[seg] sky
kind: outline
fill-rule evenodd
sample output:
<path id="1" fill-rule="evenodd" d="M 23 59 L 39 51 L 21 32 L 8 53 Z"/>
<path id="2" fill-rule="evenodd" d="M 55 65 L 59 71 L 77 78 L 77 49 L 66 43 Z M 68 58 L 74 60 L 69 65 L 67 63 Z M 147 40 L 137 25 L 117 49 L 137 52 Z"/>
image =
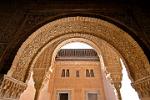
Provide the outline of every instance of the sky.
<path id="1" fill-rule="evenodd" d="M 137 94 L 133 88 L 132 87 L 130 83 L 131 83 L 131 82 L 128 76 L 125 66 L 122 61 L 123 60 L 119 60 L 121 61 L 121 64 L 123 68 L 122 73 L 123 73 L 122 86 L 120 91 L 121 91 L 122 100 L 139 100 L 139 98 Z M 77 42 L 74 42 L 67 44 L 62 47 L 61 49 L 94 49 L 92 47 L 84 43 Z"/>
<path id="2" fill-rule="evenodd" d="M 87 44 L 78 42 L 71 42 L 73 43 L 69 43 L 63 46 L 61 49 L 94 49 L 92 47 Z"/>

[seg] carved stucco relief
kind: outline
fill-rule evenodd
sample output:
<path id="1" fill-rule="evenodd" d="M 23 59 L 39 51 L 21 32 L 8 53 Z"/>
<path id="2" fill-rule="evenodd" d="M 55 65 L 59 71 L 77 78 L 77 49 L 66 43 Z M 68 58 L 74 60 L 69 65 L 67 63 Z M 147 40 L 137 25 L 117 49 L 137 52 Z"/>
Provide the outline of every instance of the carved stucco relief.
<path id="1" fill-rule="evenodd" d="M 86 34 L 90 34 L 94 36 L 98 37 L 106 41 L 110 44 L 116 48 L 123 57 L 125 60 L 127 64 L 134 80 L 136 80 L 145 76 L 149 75 L 149 63 L 144 53 L 137 43 L 125 32 L 119 28 L 105 21 L 99 19 L 86 17 L 69 17 L 67 18 L 63 18 L 49 23 L 45 25 L 33 33 L 23 44 L 19 50 L 14 60 L 11 68 L 9 72 L 8 71 L 8 75 L 13 77 L 19 80 L 23 81 L 26 74 L 26 72 L 34 56 L 38 53 L 40 49 L 44 47 L 47 43 L 61 35 L 79 32 L 85 33 L 86 38 Z"/>
<path id="2" fill-rule="evenodd" d="M 93 36 L 89 35 L 84 36 L 86 35 L 85 34 L 79 33 L 73 33 L 75 34 L 70 34 L 59 37 L 52 43 L 52 42 L 45 46 L 46 48 L 43 50 L 41 50 L 41 54 L 40 52 L 37 57 L 36 57 L 31 65 L 31 70 L 37 69 L 41 70 L 41 69 L 45 68 L 45 71 L 42 72 L 45 73 L 47 69 L 49 69 L 50 66 L 53 66 L 53 64 L 55 61 L 51 59 L 55 59 L 55 57 L 61 46 L 59 46 L 62 42 L 68 43 L 70 42 L 77 41 L 81 41 L 93 46 L 94 45 L 88 42 L 90 41 L 96 45 L 97 45 L 96 50 L 99 54 L 100 55 L 102 54 L 105 59 L 104 61 L 105 61 L 106 70 L 110 71 L 109 72 L 109 73 L 116 74 L 116 71 L 121 77 L 121 71 L 122 69 L 120 63 L 120 56 L 115 51 L 113 47 L 109 47 L 108 43 L 106 43 L 102 40 Z M 80 37 L 81 38 L 76 38 L 76 37 Z M 38 73 L 38 71 L 34 72 L 37 73 Z M 35 75 L 36 77 L 38 76 L 36 75 Z M 42 77 L 41 74 L 40 77 Z M 58 47 L 58 50 L 57 48 Z M 98 48 L 100 49 L 97 49 Z M 114 59 L 111 59 L 112 58 Z M 43 77 L 44 79 L 44 76 Z"/>

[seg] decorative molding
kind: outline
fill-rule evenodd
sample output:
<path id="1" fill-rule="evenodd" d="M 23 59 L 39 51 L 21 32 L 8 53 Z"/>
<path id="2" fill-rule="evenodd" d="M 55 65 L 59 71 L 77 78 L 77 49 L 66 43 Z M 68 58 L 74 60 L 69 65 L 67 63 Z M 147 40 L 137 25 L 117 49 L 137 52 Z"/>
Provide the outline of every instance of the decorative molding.
<path id="1" fill-rule="evenodd" d="M 94 66 L 97 65 L 98 66 L 99 65 L 100 67 L 100 61 L 56 61 L 55 63 L 56 67 L 57 65 L 70 66 L 77 65 L 75 66 L 80 65 L 85 65 L 82 67 L 86 66 L 90 66 L 90 65 Z M 78 62 L 79 62 L 79 63 L 78 64 Z M 89 64 L 89 62 L 90 62 L 90 63 Z"/>

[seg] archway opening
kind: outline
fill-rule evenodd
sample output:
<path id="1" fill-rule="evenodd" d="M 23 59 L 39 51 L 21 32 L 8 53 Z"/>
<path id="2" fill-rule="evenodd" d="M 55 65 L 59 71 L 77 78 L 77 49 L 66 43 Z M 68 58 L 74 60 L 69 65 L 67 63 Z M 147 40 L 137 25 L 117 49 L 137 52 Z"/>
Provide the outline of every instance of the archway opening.
<path id="1" fill-rule="evenodd" d="M 121 92 L 122 100 L 132 99 L 136 100 L 140 100 L 139 99 L 137 95 L 131 86 L 130 83 L 131 82 L 129 78 L 128 77 L 126 69 L 125 71 L 125 66 L 123 62 L 122 61 L 121 59 L 120 61 L 123 68 L 123 76 Z M 93 47 L 92 47 L 88 44 L 81 42 L 71 42 L 69 43 L 68 43 L 62 46 L 58 52 L 58 53 L 62 55 L 61 56 L 65 55 L 64 53 L 68 54 L 67 53 L 66 51 L 68 51 L 70 52 L 69 56 L 71 56 L 71 52 L 69 51 L 73 50 L 81 51 L 82 50 L 94 50 L 96 52 Z M 116 100 L 117 96 L 118 95 L 116 95 L 111 92 L 115 92 L 115 91 L 110 82 L 105 75 L 105 73 L 103 73 L 103 84 L 105 84 L 104 89 L 103 93 L 104 91 L 105 93 L 109 91 L 109 95 L 113 96 L 115 96 L 110 98 L 113 100 L 114 97 L 114 100 Z M 66 87 L 65 89 L 65 87 L 61 90 L 62 89 L 58 90 L 57 89 L 57 95 L 60 99 L 61 100 L 61 97 L 62 99 L 64 95 L 68 100 L 70 99 L 68 98 L 71 98 L 71 89 Z M 44 100 L 45 100 L 45 96 L 43 90 L 40 92 L 39 99 L 39 100 L 43 100 L 44 97 Z M 67 69 L 66 72 L 62 73 L 64 72 L 59 73 L 61 74 L 61 77 L 66 77 L 67 75 L 67 71 L 68 71 L 68 77 L 70 77 L 70 73 L 71 74 Z M 33 82 L 32 75 L 31 73 L 31 77 L 28 83 L 30 88 L 31 84 L 33 88 Z M 95 90 L 85 90 L 88 91 L 87 94 L 93 93 L 97 94 L 98 92 Z M 81 77 L 79 72 L 81 71 L 77 70 L 76 75 L 76 77 Z M 21 99 L 19 100 L 23 100 L 27 99 L 25 97 L 26 94 L 24 94 L 25 95 L 21 96 Z M 93 96 L 95 95 L 90 95 L 94 97 L 88 97 L 91 98 L 98 98 Z M 50 100 L 53 100 L 49 94 L 49 96 Z M 29 88 L 24 92 L 29 91 L 29 92 L 32 90 L 28 90 Z M 127 96 L 127 95 L 130 91 L 130 96 Z M 33 93 L 31 94 L 34 94 L 36 92 L 34 91 L 31 92 L 35 92 Z M 79 60 L 81 56 L 80 57 L 78 53 Z M 57 55 L 55 59 L 59 59 L 57 57 Z M 51 94 L 55 94 L 56 92 L 52 91 L 55 92 Z M 74 53 L 76 52 L 74 51 L 73 51 Z M 49 88 L 49 86 L 46 87 Z M 34 98 L 31 99 L 34 100 Z M 66 52 L 61 52 L 64 51 Z M 105 71 L 100 71 L 103 72 Z M 107 95 L 108 97 L 108 92 Z M 67 98 L 66 96 L 67 93 Z M 65 60 L 67 60 L 66 58 Z M 104 63 L 103 61 L 102 63 Z M 88 98 L 87 96 L 86 98 Z M 70 97 L 69 96 L 70 94 Z"/>
<path id="2" fill-rule="evenodd" d="M 75 39 L 76 41 L 70 42 L 70 41 L 62 46 L 57 53 L 55 60 L 53 73 L 52 78 L 50 81 L 51 82 L 50 87 L 51 87 L 50 90 L 51 93 L 50 100 L 55 100 L 57 96 L 57 99 L 59 100 L 63 99 L 63 93 L 67 94 L 67 97 L 64 95 L 67 99 L 68 100 L 72 98 L 76 99 L 85 100 L 97 100 L 101 99 L 104 100 L 109 98 L 110 96 L 112 100 L 116 100 L 116 98 L 117 98 L 113 87 L 108 82 L 106 78 L 104 78 L 104 71 L 101 70 L 104 68 L 102 68 L 99 57 L 96 50 L 84 41 L 84 39 L 79 39 L 85 42 L 76 42 L 77 40 Z M 106 96 L 106 92 L 107 90 L 107 94 L 108 97 L 107 98 Z M 109 89 L 109 94 L 108 92 Z"/>
<path id="3" fill-rule="evenodd" d="M 138 94 L 137 93 L 133 88 L 131 85 L 131 80 L 129 78 L 127 71 L 125 67 L 125 65 L 121 59 L 120 57 L 120 62 L 123 69 L 122 71 L 123 75 L 123 78 L 121 84 L 122 82 L 122 86 L 120 90 L 122 98 L 122 100 L 129 100 L 130 99 L 135 100 L 139 100 Z M 72 42 L 70 43 L 69 43 L 63 46 L 61 49 L 95 49 L 89 45 L 85 43 L 79 42 Z"/>
<path id="4" fill-rule="evenodd" d="M 123 74 L 123 78 L 121 84 L 122 82 L 122 86 L 120 90 L 122 98 L 122 100 L 127 100 L 131 99 L 135 100 L 139 100 L 138 94 L 137 93 L 133 88 L 131 85 L 131 80 L 129 78 L 127 71 L 125 67 L 125 65 L 121 59 L 120 57 L 121 68 L 122 67 L 123 68 L 122 72 Z M 70 43 L 69 43 L 65 45 L 62 47 L 60 48 L 63 49 L 93 49 L 93 50 L 95 49 L 88 44 L 80 42 L 72 42 Z"/>

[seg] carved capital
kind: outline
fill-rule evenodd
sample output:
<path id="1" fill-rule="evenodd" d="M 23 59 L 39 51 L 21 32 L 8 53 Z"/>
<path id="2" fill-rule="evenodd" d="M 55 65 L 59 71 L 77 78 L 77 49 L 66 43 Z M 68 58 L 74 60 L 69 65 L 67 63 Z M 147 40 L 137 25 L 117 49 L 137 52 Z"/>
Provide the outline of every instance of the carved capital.
<path id="1" fill-rule="evenodd" d="M 122 100 L 120 90 L 121 86 L 122 74 L 120 73 L 114 73 L 110 75 L 112 80 L 112 83 L 115 89 L 116 89 L 116 93 L 118 98 L 118 100 Z"/>
<path id="2" fill-rule="evenodd" d="M 38 100 L 39 95 L 42 84 L 44 75 L 45 75 L 45 68 L 41 69 L 42 68 L 35 68 L 34 67 L 33 72 L 34 70 L 33 79 L 35 83 L 34 86 L 36 90 L 35 96 L 34 100 Z"/>
<path id="3" fill-rule="evenodd" d="M 132 82 L 132 87 L 137 91 L 140 97 L 141 98 L 146 97 L 150 97 L 150 75 L 148 76 L 147 76 L 141 79 L 139 79 L 133 83 Z"/>
<path id="4" fill-rule="evenodd" d="M 117 73 L 119 74 L 112 73 L 110 76 L 112 80 L 113 84 L 116 83 L 121 83 L 122 77 L 122 73 Z"/>
<path id="5" fill-rule="evenodd" d="M 0 88 L 0 98 L 4 98 L 15 99 L 19 99 L 19 98 L 21 94 L 26 88 L 27 87 L 26 83 L 25 83 L 21 81 L 19 81 L 13 78 L 6 75 L 5 75 L 1 85 Z"/>

